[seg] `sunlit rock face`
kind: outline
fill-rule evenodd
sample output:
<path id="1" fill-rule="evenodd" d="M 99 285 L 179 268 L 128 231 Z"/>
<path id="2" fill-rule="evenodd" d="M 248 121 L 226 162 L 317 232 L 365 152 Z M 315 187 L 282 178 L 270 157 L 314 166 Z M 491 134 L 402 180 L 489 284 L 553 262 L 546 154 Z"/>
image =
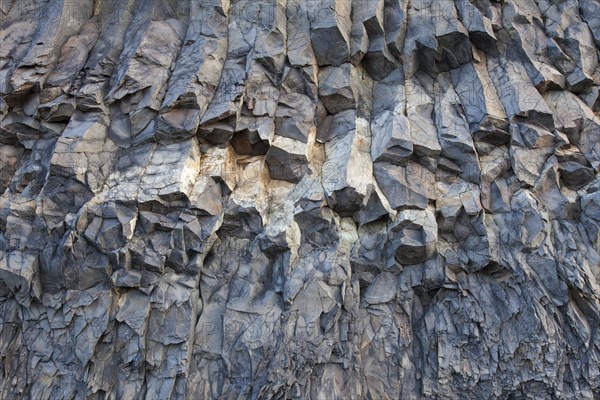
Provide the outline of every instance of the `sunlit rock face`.
<path id="1" fill-rule="evenodd" d="M 600 399 L 600 4 L 598 0 L 2 0 L 0 4 L 0 399 Z"/>

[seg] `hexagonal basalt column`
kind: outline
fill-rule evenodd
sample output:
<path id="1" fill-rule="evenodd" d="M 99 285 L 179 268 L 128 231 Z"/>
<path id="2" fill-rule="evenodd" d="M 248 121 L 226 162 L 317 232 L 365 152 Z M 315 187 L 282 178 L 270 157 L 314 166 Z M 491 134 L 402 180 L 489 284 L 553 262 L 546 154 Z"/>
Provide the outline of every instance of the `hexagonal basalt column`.
<path id="1" fill-rule="evenodd" d="M 395 249 L 395 258 L 399 263 L 408 265 L 421 263 L 432 257 L 436 251 L 437 233 L 437 224 L 433 213 L 427 210 L 411 210 L 400 211 L 396 219 L 391 225 L 389 229 L 389 235 L 392 245 Z"/>

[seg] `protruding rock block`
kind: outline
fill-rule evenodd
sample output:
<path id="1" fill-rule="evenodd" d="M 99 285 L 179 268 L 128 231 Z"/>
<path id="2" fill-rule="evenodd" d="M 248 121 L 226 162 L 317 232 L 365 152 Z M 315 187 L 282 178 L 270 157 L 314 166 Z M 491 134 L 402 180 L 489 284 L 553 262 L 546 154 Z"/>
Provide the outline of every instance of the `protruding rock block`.
<path id="1" fill-rule="evenodd" d="M 355 69 L 350 63 L 346 63 L 338 67 L 330 67 L 322 68 L 319 77 L 319 97 L 325 107 L 330 114 L 333 114 L 350 109 L 355 109 L 357 106 L 357 99 L 358 95 L 357 91 L 358 79 Z"/>
<path id="2" fill-rule="evenodd" d="M 435 109 L 436 123 L 441 149 L 441 155 L 456 165 L 460 171 L 459 174 L 464 181 L 473 182 L 479 182 L 480 177 L 479 162 L 478 158 L 468 124 L 462 110 L 460 99 L 454 90 L 450 81 L 449 74 L 440 74 L 439 83 L 439 93 L 436 99 Z"/>
<path id="3" fill-rule="evenodd" d="M 243 155 L 265 155 L 269 147 L 274 131 L 274 123 L 272 119 L 266 117 L 256 118 L 241 116 L 238 120 L 236 130 L 231 139 L 231 143 L 237 153 Z"/>
<path id="4" fill-rule="evenodd" d="M 515 118 L 525 118 L 543 125 L 548 129 L 554 129 L 554 121 L 552 117 L 552 113 L 544 100 L 529 78 L 523 63 L 519 60 L 514 60 L 509 56 L 502 55 L 497 58 L 489 57 L 487 64 L 490 76 L 498 93 L 501 102 L 507 114 L 509 121 Z M 510 53 L 510 45 L 507 46 L 507 52 Z"/>
<path id="5" fill-rule="evenodd" d="M 527 184 L 533 186 L 539 177 L 544 166 L 549 156 L 554 153 L 554 149 L 556 137 L 550 132 L 546 130 L 542 127 L 530 124 L 511 125 L 512 140 L 511 153 L 512 166 L 518 179 Z"/>
<path id="6" fill-rule="evenodd" d="M 569 146 L 571 147 L 555 151 L 557 158 L 560 163 L 559 171 L 560 173 L 561 182 L 571 189 L 578 190 L 594 179 L 594 171 L 584 155 L 574 146 Z"/>
<path id="7" fill-rule="evenodd" d="M 475 5 L 468 0 L 458 0 L 456 3 L 458 14 L 463 25 L 468 31 L 470 40 L 481 50 L 491 55 L 497 55 L 498 51 L 496 42 L 497 40 L 493 29 L 492 22 L 478 7 L 486 7 L 482 4 Z M 487 10 L 491 11 L 491 6 L 486 6 Z"/>
<path id="8" fill-rule="evenodd" d="M 335 116 L 334 120 L 338 120 L 339 116 L 343 122 L 341 126 L 349 126 L 350 130 L 341 129 L 338 134 L 325 143 L 325 162 L 322 168 L 322 181 L 324 190 L 329 199 L 330 205 L 334 210 L 338 210 L 342 215 L 349 216 L 360 210 L 364 197 L 367 193 L 368 186 L 372 179 L 372 165 L 370 157 L 370 141 L 368 135 L 369 128 L 366 121 L 356 115 L 356 110 L 349 110 Z"/>
<path id="9" fill-rule="evenodd" d="M 416 156 L 434 159 L 440 154 L 441 150 L 436 126 L 433 119 L 433 115 L 435 102 L 431 95 L 432 84 L 426 76 L 422 75 L 419 77 L 416 76 L 406 82 L 406 102 L 407 106 L 406 115 L 410 124 L 411 136 L 413 143 L 413 150 Z"/>
<path id="10" fill-rule="evenodd" d="M 437 235 L 437 226 L 434 215 L 429 210 L 405 210 L 400 212 L 391 225 L 389 233 L 390 238 L 395 248 L 395 257 L 398 262 L 405 265 L 418 264 L 423 262 L 432 257 L 436 251 Z"/>
<path id="11" fill-rule="evenodd" d="M 572 144 L 578 147 L 581 152 L 596 171 L 600 169 L 600 121 L 597 115 L 584 103 L 576 96 L 569 92 L 565 91 L 552 91 L 546 93 L 544 97 L 555 114 L 555 119 L 557 122 L 557 129 L 564 132 L 567 136 Z"/>
<path id="12" fill-rule="evenodd" d="M 386 0 L 384 3 L 384 26 L 386 46 L 395 59 L 399 59 L 403 50 L 407 27 L 407 11 L 408 3 L 401 0 Z"/>
<path id="13" fill-rule="evenodd" d="M 21 305 L 28 307 L 33 299 L 39 298 L 41 294 L 41 284 L 38 277 L 39 262 L 36 253 L 16 251 L 10 252 L 0 251 L 0 280 Z"/>
<path id="14" fill-rule="evenodd" d="M 117 146 L 108 136 L 107 118 L 103 115 L 98 113 L 76 113 L 58 140 L 51 161 L 53 171 L 66 177 L 75 176 L 81 182 L 89 186 L 94 192 L 101 189 L 117 156 Z"/>
<path id="15" fill-rule="evenodd" d="M 374 162 L 386 162 L 397 165 L 401 165 L 406 162 L 413 152 L 413 143 L 409 121 L 405 115 L 406 101 L 405 95 L 404 80 L 399 72 L 395 72 L 374 85 L 372 118 L 371 125 L 372 138 L 371 155 Z"/>
<path id="16" fill-rule="evenodd" d="M 435 175 L 431 172 L 419 164 L 412 161 L 405 166 L 396 166 L 385 163 L 376 163 L 374 166 L 374 174 L 378 184 L 388 201 L 391 207 L 395 209 L 401 209 L 405 207 L 413 207 L 421 209 L 426 209 L 429 201 L 435 199 L 435 192 L 434 188 L 435 180 Z"/>
<path id="17" fill-rule="evenodd" d="M 271 178 L 296 183 L 300 182 L 308 170 L 308 161 L 306 156 L 307 148 L 306 144 L 295 140 L 282 137 L 277 137 L 268 151 L 266 156 L 266 160 L 270 172 Z"/>
<path id="18" fill-rule="evenodd" d="M 493 83 L 484 64 L 480 63 L 469 63 L 451 71 L 451 75 L 455 90 L 458 95 L 468 123 L 475 140 L 480 140 L 487 143 L 502 144 L 509 140 L 508 127 L 508 118 L 501 103 Z"/>
<path id="19" fill-rule="evenodd" d="M 349 60 L 350 50 L 349 43 L 349 39 L 351 28 L 351 3 L 343 0 L 317 0 L 308 3 L 308 11 L 311 29 L 310 28 L 311 41 L 314 53 L 319 66 L 325 66 L 329 65 L 338 66 Z"/>

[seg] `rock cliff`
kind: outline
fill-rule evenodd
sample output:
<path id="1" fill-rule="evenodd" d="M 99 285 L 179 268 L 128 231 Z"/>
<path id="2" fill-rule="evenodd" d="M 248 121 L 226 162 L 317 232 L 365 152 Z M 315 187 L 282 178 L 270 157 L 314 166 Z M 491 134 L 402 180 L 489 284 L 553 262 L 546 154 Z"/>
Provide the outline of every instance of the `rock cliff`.
<path id="1" fill-rule="evenodd" d="M 600 6 L 599 0 L 4 0 L 0 1 L 0 398 L 5 399 L 594 399 L 600 398 Z"/>

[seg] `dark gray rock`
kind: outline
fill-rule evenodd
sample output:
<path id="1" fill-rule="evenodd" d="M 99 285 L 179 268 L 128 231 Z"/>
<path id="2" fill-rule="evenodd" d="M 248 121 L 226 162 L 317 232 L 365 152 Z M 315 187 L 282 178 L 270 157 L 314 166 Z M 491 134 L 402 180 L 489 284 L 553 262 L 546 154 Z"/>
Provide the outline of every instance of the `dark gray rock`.
<path id="1" fill-rule="evenodd" d="M 421 263 L 432 257 L 436 250 L 437 236 L 437 226 L 434 215 L 429 210 L 405 210 L 400 212 L 391 225 L 389 235 L 395 249 L 395 258 L 399 263 L 407 265 Z"/>
<path id="2" fill-rule="evenodd" d="M 600 115 L 600 3 L 596 0 L 541 1 L 440 0 L 201 0 L 7 1 L 0 1 L 0 391 L 2 399 L 228 399 L 238 398 L 267 399 L 600 399 Z"/>

